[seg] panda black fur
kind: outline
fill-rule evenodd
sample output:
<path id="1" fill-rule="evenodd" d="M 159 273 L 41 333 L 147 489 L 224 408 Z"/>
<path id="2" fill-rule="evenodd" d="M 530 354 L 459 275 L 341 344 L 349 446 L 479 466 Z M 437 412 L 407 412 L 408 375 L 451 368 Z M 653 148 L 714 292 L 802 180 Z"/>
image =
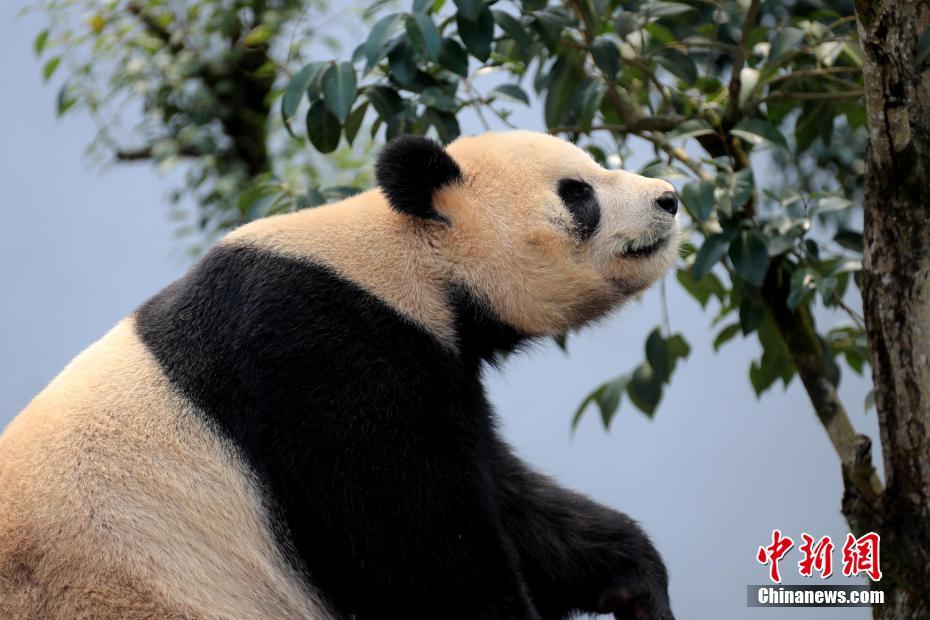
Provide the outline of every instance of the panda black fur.
<path id="1" fill-rule="evenodd" d="M 499 437 L 481 382 L 481 366 L 530 339 L 596 318 L 660 276 L 674 255 L 674 221 L 651 204 L 670 189 L 666 183 L 600 170 L 572 146 L 547 136 L 517 132 L 462 140 L 448 150 L 424 138 L 405 137 L 386 145 L 376 167 L 381 193 L 364 195 L 309 218 L 319 229 L 301 228 L 302 219 L 274 219 L 241 228 L 211 250 L 187 275 L 148 301 L 128 321 L 110 358 L 141 341 L 137 356 L 150 356 L 167 386 L 156 397 L 168 419 L 184 408 L 176 433 L 199 423 L 216 437 L 221 459 L 230 457 L 246 490 L 229 497 L 230 506 L 257 504 L 254 529 L 267 531 L 271 542 L 230 543 L 229 560 L 246 564 L 240 572 L 197 566 L 197 548 L 208 548 L 223 562 L 222 542 L 192 540 L 177 579 L 145 584 L 146 562 L 170 573 L 173 551 L 156 540 L 135 558 L 132 545 L 119 538 L 137 530 L 146 513 L 121 532 L 118 506 L 106 524 L 115 539 L 113 565 L 140 578 L 94 609 L 97 615 L 218 615 L 209 595 L 195 603 L 174 592 L 184 580 L 249 589 L 249 551 L 261 546 L 270 594 L 229 610 L 229 615 L 310 616 L 317 618 L 563 618 L 578 612 L 614 613 L 620 618 L 670 619 L 666 569 L 651 542 L 634 522 L 529 470 Z M 22 570 L 22 562 L 55 563 L 52 550 L 14 558 L 28 500 L 0 500 L 0 611 L 68 616 L 77 610 L 52 600 L 56 593 Z M 526 171 L 509 171 L 526 210 L 469 223 L 481 195 L 475 189 L 502 172 L 489 166 L 495 150 L 526 158 Z M 31 429 L 54 426 L 40 396 L 0 440 L 0 495 L 31 491 L 10 481 L 24 470 L 10 460 L 42 445 L 29 445 Z M 178 473 L 163 491 L 185 523 L 217 513 L 198 507 L 198 484 Z M 82 481 L 87 460 L 105 448 L 65 437 L 52 428 L 59 446 L 74 453 L 61 465 Z M 630 195 L 641 213 L 637 234 L 626 220 L 615 235 L 600 234 L 610 218 L 599 195 L 615 209 Z M 472 238 L 467 226 L 512 236 L 498 248 Z M 156 446 L 167 438 L 162 428 L 145 460 L 152 468 L 172 457 Z M 590 267 L 604 257 L 586 248 L 594 239 L 622 265 Z M 479 254 L 526 243 L 496 265 Z M 532 160 L 548 150 L 572 169 L 548 176 L 553 159 Z M 72 379 L 68 389 L 86 390 L 95 379 Z M 153 378 L 134 396 L 144 399 L 158 379 Z M 545 273 L 571 260 L 573 272 Z M 32 590 L 28 597 L 13 594 L 9 584 Z M 614 196 L 614 181 L 635 185 Z M 170 530 L 160 511 L 151 521 Z M 533 219 L 524 236 L 519 216 Z M 550 311 L 533 314 L 536 298 Z M 105 469 L 121 465 L 117 453 Z"/>

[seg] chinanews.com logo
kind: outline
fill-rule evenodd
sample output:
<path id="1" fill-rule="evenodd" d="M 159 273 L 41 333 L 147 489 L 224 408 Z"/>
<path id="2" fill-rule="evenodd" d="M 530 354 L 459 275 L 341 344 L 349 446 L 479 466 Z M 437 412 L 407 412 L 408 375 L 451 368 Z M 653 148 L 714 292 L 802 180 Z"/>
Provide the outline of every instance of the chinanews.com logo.
<path id="1" fill-rule="evenodd" d="M 864 607 L 884 603 L 884 592 L 869 585 L 782 585 L 782 562 L 795 547 L 795 541 L 776 528 L 772 533 L 770 544 L 758 548 L 755 561 L 768 568 L 768 575 L 771 585 L 747 585 L 747 605 L 751 607 Z M 873 531 L 858 537 L 848 533 L 839 552 L 841 564 L 837 569 L 845 577 L 867 576 L 874 585 L 882 579 L 880 564 L 880 536 Z M 811 578 L 816 575 L 825 580 L 834 574 L 834 552 L 837 547 L 829 535 L 816 539 L 807 533 L 801 533 L 801 544 L 796 547 L 802 558 L 797 563 L 799 576 Z"/>

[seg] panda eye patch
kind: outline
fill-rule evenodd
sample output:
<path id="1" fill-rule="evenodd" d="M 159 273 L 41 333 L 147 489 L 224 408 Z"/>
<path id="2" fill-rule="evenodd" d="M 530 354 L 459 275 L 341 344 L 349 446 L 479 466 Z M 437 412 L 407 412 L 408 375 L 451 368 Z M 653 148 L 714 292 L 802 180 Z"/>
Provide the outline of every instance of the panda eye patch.
<path id="1" fill-rule="evenodd" d="M 558 193 L 563 203 L 572 215 L 575 221 L 578 232 L 582 240 L 586 240 L 594 234 L 600 219 L 600 210 L 595 191 L 591 185 L 583 181 L 569 178 L 559 180 Z"/>

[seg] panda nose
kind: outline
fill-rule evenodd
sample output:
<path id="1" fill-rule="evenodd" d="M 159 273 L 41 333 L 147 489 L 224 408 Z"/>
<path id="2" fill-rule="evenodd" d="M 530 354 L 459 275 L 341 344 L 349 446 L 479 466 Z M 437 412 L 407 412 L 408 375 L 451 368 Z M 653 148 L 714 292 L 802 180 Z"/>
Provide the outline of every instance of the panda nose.
<path id="1" fill-rule="evenodd" d="M 677 213 L 678 207 L 678 200 L 676 192 L 668 191 L 660 195 L 656 200 L 656 204 L 659 208 L 673 216 Z"/>

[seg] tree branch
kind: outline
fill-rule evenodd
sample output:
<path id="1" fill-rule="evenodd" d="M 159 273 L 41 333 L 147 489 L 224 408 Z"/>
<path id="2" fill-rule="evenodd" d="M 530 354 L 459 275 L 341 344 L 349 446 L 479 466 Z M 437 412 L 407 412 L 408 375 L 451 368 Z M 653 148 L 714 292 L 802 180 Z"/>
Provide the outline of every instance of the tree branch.
<path id="1" fill-rule="evenodd" d="M 723 117 L 724 127 L 728 129 L 734 125 L 739 111 L 739 98 L 741 87 L 741 72 L 744 66 L 748 51 L 747 49 L 749 37 L 759 18 L 761 0 L 752 0 L 746 13 L 742 27 L 741 39 L 738 48 L 734 53 L 733 64 L 729 86 L 729 97 L 726 110 Z"/>
<path id="2" fill-rule="evenodd" d="M 792 310 L 786 305 L 790 287 L 787 274 L 780 260 L 774 259 L 771 264 L 761 291 L 765 305 L 787 347 L 819 420 L 824 428 L 841 463 L 846 491 L 843 503 L 854 510 L 854 515 L 847 514 L 857 532 L 861 526 L 866 532 L 879 514 L 883 491 L 881 483 L 871 461 L 871 442 L 869 438 L 856 432 L 834 386 L 826 375 L 823 360 L 824 352 L 816 333 L 813 318 L 804 305 Z"/>
<path id="3" fill-rule="evenodd" d="M 662 132 L 678 125 L 683 119 L 674 115 L 661 116 L 642 118 L 630 125 L 620 124 L 609 124 L 593 125 L 589 131 L 609 131 L 616 134 L 624 135 L 634 135 L 652 143 L 668 155 L 690 169 L 699 179 L 713 181 L 713 176 L 705 170 L 701 163 L 690 156 L 682 149 L 671 144 L 665 137 Z M 558 126 L 550 129 L 554 132 L 567 133 L 587 133 L 581 126 Z"/>
<path id="4" fill-rule="evenodd" d="M 147 146 L 134 149 L 116 149 L 115 156 L 117 160 L 122 162 L 141 161 L 154 158 L 152 146 Z M 179 148 L 175 155 L 186 157 L 199 157 L 204 154 L 197 149 L 189 146 Z"/>
<path id="5" fill-rule="evenodd" d="M 126 162 L 131 161 L 137 161 L 151 159 L 152 155 L 152 150 L 149 146 L 144 148 L 124 150 L 119 150 L 115 151 L 115 156 L 117 160 Z"/>
<path id="6" fill-rule="evenodd" d="M 714 176 L 707 172 L 700 162 L 689 156 L 684 150 L 669 143 L 661 132 L 654 132 L 650 133 L 636 134 L 653 143 L 671 157 L 680 162 L 691 170 L 699 179 L 707 181 L 713 181 Z"/>
<path id="7" fill-rule="evenodd" d="M 847 413 L 825 371 L 823 361 L 824 353 L 809 309 L 803 306 L 791 311 L 787 303 L 789 290 L 788 275 L 780 259 L 774 259 L 762 287 L 762 297 L 779 333 L 786 345 L 816 414 L 842 464 L 847 495 L 854 497 L 860 512 L 857 516 L 860 522 L 873 522 L 882 498 L 882 486 L 871 460 L 871 440 L 855 431 Z"/>
<path id="8" fill-rule="evenodd" d="M 854 90 L 830 92 L 796 92 L 776 91 L 756 101 L 760 104 L 771 100 L 784 99 L 809 100 L 840 100 L 852 98 L 861 98 L 864 94 L 864 90 Z"/>
<path id="9" fill-rule="evenodd" d="M 170 32 L 166 29 L 138 3 L 133 1 L 127 4 L 127 10 L 135 16 L 142 24 L 148 32 L 168 45 L 172 52 L 176 54 L 183 49 L 183 45 L 179 42 L 173 40 Z"/>
<path id="10" fill-rule="evenodd" d="M 659 115 L 640 118 L 630 124 L 601 124 L 593 125 L 590 129 L 637 135 L 641 132 L 648 131 L 669 131 L 687 119 L 676 114 L 669 115 Z M 553 127 L 551 131 L 570 133 L 586 133 L 586 130 L 579 126 L 561 126 Z"/>

